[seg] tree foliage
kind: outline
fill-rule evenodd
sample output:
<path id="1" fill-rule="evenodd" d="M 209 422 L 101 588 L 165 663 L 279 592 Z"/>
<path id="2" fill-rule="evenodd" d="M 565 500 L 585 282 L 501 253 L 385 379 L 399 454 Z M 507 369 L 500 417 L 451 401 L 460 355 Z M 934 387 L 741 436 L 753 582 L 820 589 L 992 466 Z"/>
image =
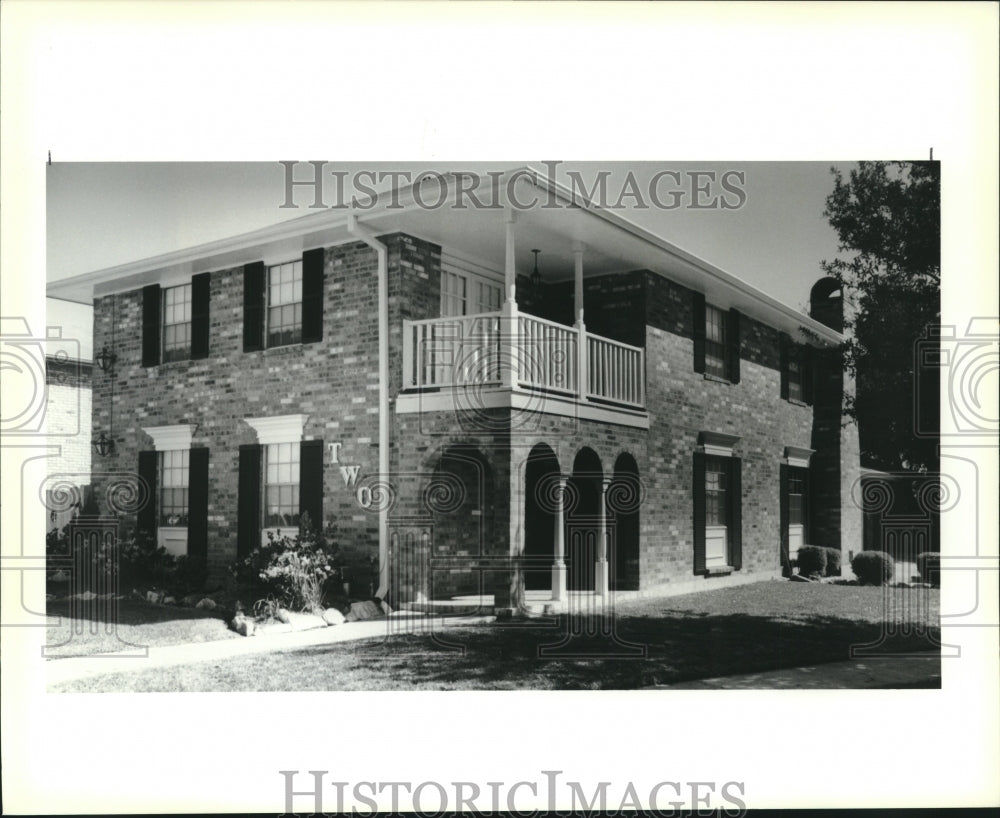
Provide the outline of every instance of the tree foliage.
<path id="1" fill-rule="evenodd" d="M 845 325 L 851 336 L 842 348 L 844 367 L 856 377 L 856 396 L 848 401 L 844 412 L 858 423 L 863 461 L 876 468 L 897 469 L 904 462 L 937 470 L 937 440 L 914 435 L 914 417 L 921 412 L 922 426 L 937 429 L 937 370 L 918 370 L 917 344 L 940 319 L 940 165 L 936 162 L 860 162 L 847 178 L 834 167 L 834 189 L 826 201 L 825 215 L 838 234 L 840 258 L 823 262 L 823 270 L 838 281 L 854 308 L 846 311 Z"/>

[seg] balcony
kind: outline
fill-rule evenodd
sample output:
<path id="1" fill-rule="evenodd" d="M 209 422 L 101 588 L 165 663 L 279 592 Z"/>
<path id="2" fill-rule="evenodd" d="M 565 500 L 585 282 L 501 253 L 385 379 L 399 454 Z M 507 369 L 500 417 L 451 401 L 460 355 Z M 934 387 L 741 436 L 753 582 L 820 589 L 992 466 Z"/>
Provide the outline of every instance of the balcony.
<path id="1" fill-rule="evenodd" d="M 505 393 L 535 398 L 533 404 L 542 412 L 587 416 L 590 407 L 590 417 L 607 417 L 607 411 L 645 419 L 645 350 L 588 332 L 584 328 L 572 327 L 513 310 L 416 321 L 403 321 L 403 391 L 397 404 L 398 411 L 419 411 L 437 404 L 425 400 L 415 404 L 413 396 L 474 390 L 478 397 Z M 491 405 L 505 405 L 501 399 Z M 646 425 L 629 421 L 628 425 Z"/>

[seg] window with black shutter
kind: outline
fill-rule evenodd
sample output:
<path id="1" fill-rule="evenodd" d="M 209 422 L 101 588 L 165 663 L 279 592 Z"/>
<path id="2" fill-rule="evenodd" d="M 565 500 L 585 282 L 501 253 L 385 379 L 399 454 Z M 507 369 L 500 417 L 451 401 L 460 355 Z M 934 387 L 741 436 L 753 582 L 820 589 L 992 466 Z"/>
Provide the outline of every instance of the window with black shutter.
<path id="1" fill-rule="evenodd" d="M 210 346 L 210 295 L 211 273 L 204 273 L 193 276 L 191 287 L 192 301 L 190 358 L 195 359 L 203 359 L 208 357 Z"/>
<path id="2" fill-rule="evenodd" d="M 257 351 L 263 349 L 264 325 L 264 306 L 266 270 L 263 262 L 254 262 L 244 266 L 243 274 L 244 286 L 244 294 L 243 315 L 244 323 L 243 342 L 244 352 Z"/>
<path id="3" fill-rule="evenodd" d="M 189 494 L 188 517 L 188 537 L 187 554 L 190 559 L 203 566 L 207 560 L 208 542 L 208 482 L 209 448 L 192 448 L 189 453 Z"/>
<path id="4" fill-rule="evenodd" d="M 136 524 L 137 531 L 146 534 L 155 538 L 157 533 L 158 453 L 154 450 L 139 452 L 137 472 L 141 482 L 139 496 L 144 498 L 144 502 L 138 510 Z"/>
<path id="5" fill-rule="evenodd" d="M 142 291 L 142 314 L 143 318 L 142 335 L 142 366 L 147 367 L 157 366 L 160 362 L 160 330 L 161 308 L 160 286 L 156 284 L 144 287 Z"/>
<path id="6" fill-rule="evenodd" d="M 693 300 L 694 332 L 694 370 L 720 380 L 727 380 L 733 383 L 740 383 L 740 355 L 741 319 L 739 311 L 733 309 L 726 311 L 706 303 L 703 295 L 695 292 Z"/>
<path id="7" fill-rule="evenodd" d="M 260 545 L 261 505 L 260 500 L 261 458 L 261 446 L 253 443 L 239 446 L 237 517 L 237 557 L 242 560 Z"/>

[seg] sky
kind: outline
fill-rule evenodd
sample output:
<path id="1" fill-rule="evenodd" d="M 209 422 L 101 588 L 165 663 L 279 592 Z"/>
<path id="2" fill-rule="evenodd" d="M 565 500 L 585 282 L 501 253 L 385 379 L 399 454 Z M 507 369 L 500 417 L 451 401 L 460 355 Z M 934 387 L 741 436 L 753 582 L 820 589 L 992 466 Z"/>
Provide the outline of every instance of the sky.
<path id="1" fill-rule="evenodd" d="M 682 194 L 679 207 L 639 209 L 633 198 L 624 197 L 620 213 L 676 245 L 737 276 L 788 305 L 805 311 L 810 287 L 821 275 L 820 262 L 837 254 L 836 235 L 823 216 L 825 198 L 832 189 L 831 162 L 560 162 L 556 167 L 556 179 L 568 184 L 567 172 L 576 172 L 591 189 L 599 171 L 608 170 L 609 200 L 617 200 L 631 171 L 644 192 L 655 174 L 668 170 L 679 174 L 659 177 L 660 201 L 666 204 L 676 200 L 669 192 Z M 283 209 L 285 169 L 278 161 L 253 163 L 54 163 L 47 168 L 47 278 L 51 281 L 234 235 L 308 213 L 312 193 L 296 188 L 297 210 Z M 346 170 L 349 180 L 360 169 L 386 170 L 469 170 L 481 173 L 528 164 L 542 168 L 540 161 L 484 163 L 340 163 L 330 160 L 325 170 Z M 730 205 L 739 201 L 719 185 L 727 171 L 744 175 L 726 177 L 745 192 L 745 201 L 739 208 L 694 209 L 693 184 L 710 185 L 710 195 L 698 197 L 701 203 L 722 194 Z M 312 169 L 303 162 L 296 178 L 307 178 Z M 715 176 L 692 176 L 699 170 Z M 50 303 L 50 315 L 61 308 Z"/>

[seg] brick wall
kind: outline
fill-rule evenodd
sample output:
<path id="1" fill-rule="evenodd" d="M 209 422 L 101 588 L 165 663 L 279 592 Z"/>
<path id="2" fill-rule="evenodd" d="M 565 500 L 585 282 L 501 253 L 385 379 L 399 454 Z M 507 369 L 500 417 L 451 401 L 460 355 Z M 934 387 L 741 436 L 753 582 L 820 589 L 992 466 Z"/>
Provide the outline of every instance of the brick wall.
<path id="1" fill-rule="evenodd" d="M 780 399 L 779 333 L 745 316 L 741 328 L 741 383 L 721 383 L 694 372 L 691 291 L 642 269 L 626 274 L 588 279 L 584 287 L 587 330 L 646 348 L 649 432 L 625 426 L 542 414 L 526 419 L 498 409 L 475 414 L 443 411 L 399 415 L 391 402 L 390 477 L 395 498 L 389 516 L 390 533 L 420 557 L 432 558 L 432 577 L 407 576 L 405 593 L 441 596 L 495 587 L 504 577 L 476 572 L 476 560 L 521 553 L 523 546 L 524 466 L 533 445 L 545 442 L 554 450 L 562 473 L 570 474 L 577 453 L 592 448 L 608 477 L 622 453 L 634 457 L 646 494 L 640 513 L 640 588 L 726 582 L 693 575 L 692 462 L 700 431 L 724 432 L 741 437 L 733 452 L 743 460 L 743 576 L 769 576 L 779 573 L 779 465 L 786 446 L 829 449 L 818 495 L 827 508 L 812 510 L 819 531 L 836 525 L 846 541 L 856 533 L 842 486 L 858 471 L 856 437 L 833 426 L 835 396 L 818 389 L 816 411 Z M 117 454 L 100 464 L 102 471 L 135 471 L 139 451 L 154 447 L 141 427 L 196 423 L 193 445 L 209 447 L 209 564 L 217 577 L 236 555 L 238 446 L 257 439 L 243 418 L 306 413 L 305 438 L 341 443 L 338 465 L 324 452 L 324 515 L 334 526 L 358 587 L 376 581 L 369 567 L 378 554 L 378 515 L 357 505 L 356 486 L 346 486 L 339 466 L 360 465 L 359 485 L 388 477 L 378 475 L 378 380 L 377 255 L 369 246 L 357 242 L 326 248 L 323 341 L 250 353 L 242 352 L 243 268 L 213 271 L 211 282 L 211 351 L 209 359 L 141 367 L 141 290 L 96 299 L 94 346 L 113 345 L 119 356 L 113 408 Z M 439 315 L 441 247 L 397 232 L 380 238 L 388 248 L 390 352 L 389 364 L 390 402 L 402 386 L 402 322 Z M 523 310 L 564 321 L 572 320 L 572 284 L 562 283 L 530 294 L 522 279 Z M 93 433 L 109 430 L 111 379 L 95 373 Z M 450 506 L 446 499 L 451 475 L 466 483 L 480 468 L 486 484 Z M 856 538 L 860 544 L 861 513 L 857 512 Z M 493 431 L 506 425 L 514 434 Z"/>

